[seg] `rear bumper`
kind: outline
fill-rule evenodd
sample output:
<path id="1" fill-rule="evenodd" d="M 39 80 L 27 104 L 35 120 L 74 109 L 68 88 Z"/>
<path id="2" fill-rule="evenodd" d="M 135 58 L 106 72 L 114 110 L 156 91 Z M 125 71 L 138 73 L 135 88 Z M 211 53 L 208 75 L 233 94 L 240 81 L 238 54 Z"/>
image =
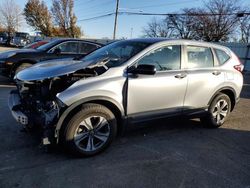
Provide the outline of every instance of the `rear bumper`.
<path id="1" fill-rule="evenodd" d="M 8 105 L 10 110 L 12 114 L 12 115 L 17 122 L 23 125 L 27 125 L 28 123 L 28 119 L 27 115 L 24 115 L 26 114 L 22 112 L 20 108 L 21 104 L 20 97 L 17 91 L 18 90 L 14 90 L 10 92 L 8 101 Z"/>

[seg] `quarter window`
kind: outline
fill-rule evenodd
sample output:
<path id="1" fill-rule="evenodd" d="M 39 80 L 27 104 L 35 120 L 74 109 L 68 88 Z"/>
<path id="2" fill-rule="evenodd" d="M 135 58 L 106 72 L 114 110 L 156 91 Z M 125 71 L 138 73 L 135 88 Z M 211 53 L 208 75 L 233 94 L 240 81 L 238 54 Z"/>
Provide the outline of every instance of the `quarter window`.
<path id="1" fill-rule="evenodd" d="M 154 50 L 153 51 L 149 53 L 137 62 L 137 65 L 142 64 L 148 64 L 153 65 L 155 66 L 157 71 L 173 70 L 177 70 L 180 69 L 181 63 L 181 46 L 179 45 L 175 45 L 171 46 L 167 46 Z"/>
<path id="2" fill-rule="evenodd" d="M 216 54 L 220 65 L 223 65 L 229 58 L 230 60 L 230 56 L 225 52 L 223 50 L 215 49 L 215 52 Z"/>
<path id="3" fill-rule="evenodd" d="M 187 50 L 188 64 L 188 68 L 201 68 L 212 67 L 214 66 L 213 57 L 211 49 L 206 47 L 192 46 L 187 46 Z"/>

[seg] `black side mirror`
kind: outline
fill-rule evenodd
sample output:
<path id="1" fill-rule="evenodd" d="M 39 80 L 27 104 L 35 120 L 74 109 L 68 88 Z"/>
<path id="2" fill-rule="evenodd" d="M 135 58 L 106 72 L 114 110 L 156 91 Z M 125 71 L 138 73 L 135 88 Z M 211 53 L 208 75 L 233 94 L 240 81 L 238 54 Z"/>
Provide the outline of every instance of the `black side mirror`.
<path id="1" fill-rule="evenodd" d="M 142 65 L 138 65 L 137 67 L 131 67 L 128 69 L 128 73 L 137 74 L 152 75 L 154 75 L 156 73 L 156 69 L 154 65 L 144 64 L 140 64 Z"/>
<path id="2" fill-rule="evenodd" d="M 55 48 L 57 49 L 54 49 L 53 53 L 58 54 L 62 53 L 61 52 L 61 49 L 59 48 Z"/>

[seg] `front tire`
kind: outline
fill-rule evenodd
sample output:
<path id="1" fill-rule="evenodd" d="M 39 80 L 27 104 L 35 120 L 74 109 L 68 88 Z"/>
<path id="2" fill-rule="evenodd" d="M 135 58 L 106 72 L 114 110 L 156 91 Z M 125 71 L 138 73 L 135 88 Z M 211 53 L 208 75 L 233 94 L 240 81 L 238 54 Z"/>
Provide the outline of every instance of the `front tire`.
<path id="1" fill-rule="evenodd" d="M 70 119 L 69 122 L 65 128 L 64 133 L 62 140 L 67 149 L 72 153 L 81 156 L 91 156 L 99 153 L 103 151 L 110 145 L 112 141 L 115 137 L 117 133 L 117 122 L 115 117 L 113 113 L 109 109 L 102 105 L 90 103 L 83 105 L 81 110 Z"/>
<path id="2" fill-rule="evenodd" d="M 16 67 L 14 76 L 21 71 L 27 68 L 32 66 L 32 64 L 28 63 L 23 63 L 21 64 L 17 67 Z"/>
<path id="3" fill-rule="evenodd" d="M 223 125 L 227 118 L 230 113 L 231 109 L 231 101 L 228 95 L 221 93 L 219 93 L 213 100 L 210 105 L 208 111 L 209 114 L 205 117 L 203 117 L 201 118 L 201 122 L 205 125 L 210 128 L 216 128 L 221 126 L 222 125 Z"/>

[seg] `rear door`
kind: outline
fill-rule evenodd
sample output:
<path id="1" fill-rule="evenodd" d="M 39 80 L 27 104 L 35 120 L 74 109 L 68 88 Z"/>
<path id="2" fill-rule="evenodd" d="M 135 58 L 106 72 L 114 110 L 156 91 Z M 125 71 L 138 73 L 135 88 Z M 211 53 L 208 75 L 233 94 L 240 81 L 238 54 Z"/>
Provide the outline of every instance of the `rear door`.
<path id="1" fill-rule="evenodd" d="M 185 46 L 184 50 L 185 60 L 185 68 L 187 72 L 188 83 L 187 90 L 184 103 L 184 109 L 187 110 L 201 108 L 206 108 L 210 100 L 214 93 L 218 90 L 220 85 L 224 83 L 224 75 L 221 71 L 219 67 L 213 52 L 211 48 L 202 46 L 196 46 L 188 45 L 190 46 Z"/>
<path id="2" fill-rule="evenodd" d="M 101 46 L 96 44 L 85 42 L 80 42 L 79 49 L 79 57 L 81 57 L 81 58 L 92 52 L 101 47 Z"/>

